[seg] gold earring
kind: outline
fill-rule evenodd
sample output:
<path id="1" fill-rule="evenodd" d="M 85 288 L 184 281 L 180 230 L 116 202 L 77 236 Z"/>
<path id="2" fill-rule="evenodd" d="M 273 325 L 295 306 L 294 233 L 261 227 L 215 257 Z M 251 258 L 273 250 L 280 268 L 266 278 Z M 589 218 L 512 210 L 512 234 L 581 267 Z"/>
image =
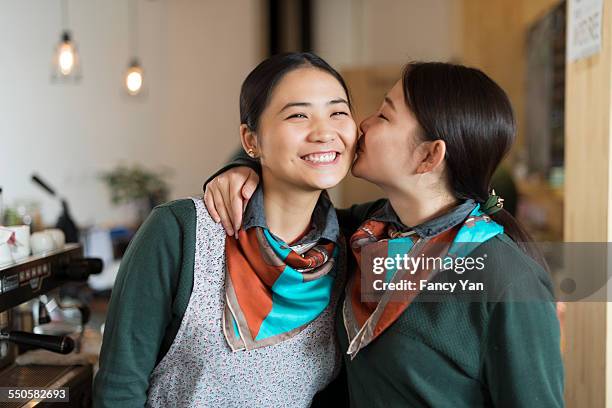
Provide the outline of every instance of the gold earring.
<path id="1" fill-rule="evenodd" d="M 254 150 L 252 149 L 248 149 L 247 153 L 250 157 L 254 157 Z"/>

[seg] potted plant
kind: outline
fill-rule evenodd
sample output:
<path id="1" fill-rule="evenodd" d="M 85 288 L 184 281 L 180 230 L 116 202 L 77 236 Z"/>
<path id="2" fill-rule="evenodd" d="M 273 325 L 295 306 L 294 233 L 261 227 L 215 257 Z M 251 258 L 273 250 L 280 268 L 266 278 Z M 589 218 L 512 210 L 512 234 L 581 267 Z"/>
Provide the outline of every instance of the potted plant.
<path id="1" fill-rule="evenodd" d="M 151 211 L 155 206 L 167 201 L 168 196 L 167 171 L 159 172 L 150 171 L 138 165 L 128 166 L 120 165 L 111 171 L 107 172 L 101 174 L 101 179 L 106 183 L 110 190 L 113 204 L 131 204 L 135 205 L 139 224 L 143 222 Z"/>

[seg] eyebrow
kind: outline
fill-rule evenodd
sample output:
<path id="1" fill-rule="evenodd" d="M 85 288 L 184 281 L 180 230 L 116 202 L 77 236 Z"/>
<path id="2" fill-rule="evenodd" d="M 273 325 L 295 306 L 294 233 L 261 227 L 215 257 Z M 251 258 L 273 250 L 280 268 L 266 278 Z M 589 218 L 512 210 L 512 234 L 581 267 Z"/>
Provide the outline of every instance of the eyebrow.
<path id="1" fill-rule="evenodd" d="M 313 103 L 305 102 L 290 102 L 285 105 L 279 112 L 280 113 L 291 107 L 311 107 Z M 345 104 L 349 107 L 349 105 L 348 101 L 342 98 L 338 98 L 330 101 L 325 105 Z"/>
<path id="2" fill-rule="evenodd" d="M 387 104 L 389 104 L 391 108 L 395 111 L 395 106 L 393 102 L 388 96 L 389 95 L 385 95 L 384 100 Z"/>

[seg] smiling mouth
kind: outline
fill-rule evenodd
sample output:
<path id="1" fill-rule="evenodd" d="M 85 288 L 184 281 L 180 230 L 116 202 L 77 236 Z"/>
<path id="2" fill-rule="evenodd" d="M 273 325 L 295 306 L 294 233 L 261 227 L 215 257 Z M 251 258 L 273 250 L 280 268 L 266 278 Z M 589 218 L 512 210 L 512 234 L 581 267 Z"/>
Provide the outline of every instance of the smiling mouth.
<path id="1" fill-rule="evenodd" d="M 309 154 L 300 158 L 305 161 L 311 164 L 318 165 L 336 164 L 337 160 L 340 155 L 340 153 L 333 151 L 326 152 L 322 152 Z"/>

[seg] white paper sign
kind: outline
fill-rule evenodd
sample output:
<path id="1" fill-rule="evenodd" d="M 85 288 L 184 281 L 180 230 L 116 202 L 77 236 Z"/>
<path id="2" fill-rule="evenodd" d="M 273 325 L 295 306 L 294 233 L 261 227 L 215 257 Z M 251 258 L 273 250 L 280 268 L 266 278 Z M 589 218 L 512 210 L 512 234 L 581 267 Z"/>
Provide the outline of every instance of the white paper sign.
<path id="1" fill-rule="evenodd" d="M 603 0 L 568 0 L 567 52 L 567 61 L 573 61 L 591 56 L 598 53 L 601 49 L 602 31 Z"/>

